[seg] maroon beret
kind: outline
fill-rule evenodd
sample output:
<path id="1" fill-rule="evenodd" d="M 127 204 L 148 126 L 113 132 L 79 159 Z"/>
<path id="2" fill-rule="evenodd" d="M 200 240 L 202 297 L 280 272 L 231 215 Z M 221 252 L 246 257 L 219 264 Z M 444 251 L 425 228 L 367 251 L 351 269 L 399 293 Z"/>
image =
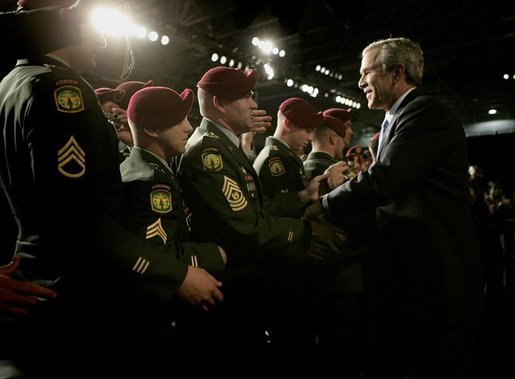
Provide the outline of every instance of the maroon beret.
<path id="1" fill-rule="evenodd" d="M 324 118 L 321 112 L 317 113 L 314 107 L 306 101 L 300 98 L 289 98 L 279 105 L 279 109 L 284 116 L 291 122 L 298 127 L 306 129 L 313 129 L 319 127 L 323 122 Z"/>
<path id="2" fill-rule="evenodd" d="M 359 156 L 362 155 L 363 149 L 361 146 L 357 145 L 356 145 L 354 146 L 353 146 L 347 151 L 346 156 L 347 159 L 351 159 L 355 157 L 355 156 Z"/>
<path id="3" fill-rule="evenodd" d="M 352 109 L 350 108 L 346 110 L 341 108 L 331 108 L 329 109 L 328 109 L 323 112 L 324 116 L 331 116 L 339 120 L 344 123 L 347 121 L 349 121 L 351 117 L 351 113 Z"/>
<path id="4" fill-rule="evenodd" d="M 68 7 L 74 4 L 78 0 L 18 0 L 17 5 L 24 8 L 26 10 L 30 10 L 35 9 L 52 6 Z"/>
<path id="5" fill-rule="evenodd" d="M 117 91 L 118 90 L 106 87 L 101 87 L 94 90 L 101 105 L 108 101 L 112 101 L 114 95 Z"/>
<path id="6" fill-rule="evenodd" d="M 122 83 L 116 87 L 116 91 L 113 95 L 112 101 L 119 105 L 121 109 L 127 110 L 129 103 L 131 97 L 138 91 L 144 88 L 150 87 L 154 84 L 151 80 L 146 82 L 136 81 L 127 81 Z"/>
<path id="7" fill-rule="evenodd" d="M 332 116 L 323 115 L 324 122 L 322 123 L 325 125 L 342 137 L 345 137 L 346 131 L 347 128 L 343 122 Z"/>
<path id="8" fill-rule="evenodd" d="M 222 66 L 218 66 L 208 70 L 197 84 L 198 87 L 215 96 L 225 99 L 232 100 L 236 100 L 244 97 L 251 93 L 257 81 L 258 77 L 257 71 L 250 69 L 245 70 L 244 72 L 238 69 Z"/>
<path id="9" fill-rule="evenodd" d="M 178 124 L 184 120 L 188 115 L 191 109 L 194 98 L 193 92 L 189 89 L 185 89 L 180 95 L 175 91 L 166 87 L 155 86 L 141 89 L 132 96 L 128 105 L 127 114 L 128 118 L 135 123 L 138 128 L 161 129 L 167 128 Z"/>

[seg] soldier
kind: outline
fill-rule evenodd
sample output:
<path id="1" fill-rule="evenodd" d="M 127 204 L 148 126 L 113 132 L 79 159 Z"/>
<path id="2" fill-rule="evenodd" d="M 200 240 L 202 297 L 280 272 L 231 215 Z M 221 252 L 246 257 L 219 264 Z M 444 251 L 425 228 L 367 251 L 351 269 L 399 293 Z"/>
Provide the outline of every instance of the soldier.
<path id="1" fill-rule="evenodd" d="M 193 92 L 187 88 L 180 95 L 173 90 L 165 87 L 148 87 L 140 90 L 132 96 L 127 110 L 128 120 L 134 139 L 134 146 L 131 150 L 130 155 L 120 166 L 121 175 L 127 197 L 127 211 L 126 228 L 165 253 L 177 254 L 177 258 L 195 267 L 202 267 L 212 272 L 223 271 L 226 261 L 225 250 L 211 242 L 197 243 L 189 242 L 189 236 L 191 217 L 189 209 L 184 202 L 182 192 L 168 163 L 173 157 L 183 153 L 190 132 L 192 128 L 187 118 L 194 100 Z M 191 361 L 188 346 L 201 343 L 205 337 L 209 343 L 208 333 L 200 333 L 206 326 L 203 317 L 179 307 L 173 316 L 175 321 L 174 327 L 170 328 L 169 321 L 148 323 L 146 328 L 140 328 L 140 334 L 145 330 L 149 337 L 148 349 L 153 357 L 163 357 L 155 360 L 155 365 L 159 365 L 160 372 L 186 372 Z M 171 361 L 165 357 L 171 355 L 181 358 Z"/>
<path id="2" fill-rule="evenodd" d="M 322 114 L 316 112 L 312 105 L 300 98 L 291 98 L 284 101 L 280 106 L 277 115 L 277 126 L 273 137 L 267 137 L 264 147 L 258 155 L 253 165 L 259 176 L 265 195 L 271 198 L 292 192 L 298 195 L 297 202 L 291 211 L 279 212 L 269 209 L 271 213 L 287 217 L 300 218 L 303 213 L 303 208 L 318 197 L 319 182 L 323 178 L 318 178 L 309 183 L 305 173 L 303 163 L 295 151 L 302 151 L 311 142 L 316 128 L 320 126 L 323 120 Z"/>
<path id="3" fill-rule="evenodd" d="M 292 281 L 286 290 L 282 273 L 296 270 L 296 266 L 304 264 L 306 251 L 315 254 L 320 246 L 317 238 L 329 240 L 341 247 L 342 241 L 322 223 L 307 223 L 299 219 L 290 219 L 273 216 L 264 208 L 264 198 L 259 177 L 239 146 L 239 135 L 255 129 L 255 122 L 265 122 L 263 118 L 256 117 L 257 105 L 252 96 L 252 91 L 257 81 L 258 73 L 254 70 L 240 70 L 220 66 L 208 70 L 198 83 L 198 96 L 201 114 L 204 118 L 189 140 L 179 165 L 179 179 L 193 213 L 193 236 L 196 241 L 213 241 L 225 249 L 228 257 L 228 274 L 249 267 L 249 271 L 244 271 L 233 284 L 235 288 L 259 286 L 260 268 L 268 274 L 266 283 L 273 298 L 267 300 L 282 308 L 270 310 L 277 317 L 290 303 L 303 302 L 303 280 Z M 233 300 L 237 305 L 232 312 L 234 323 L 227 326 L 227 333 L 243 334 L 244 330 L 263 327 L 262 313 L 265 306 L 248 299 L 248 295 L 229 297 L 230 287 L 225 279 L 226 306 Z M 244 350 L 241 345 L 233 353 L 243 360 L 259 359 L 256 345 L 248 346 L 248 341 Z M 288 304 L 284 302 L 285 297 L 289 299 Z M 304 313 L 295 317 L 306 317 Z"/>
<path id="4" fill-rule="evenodd" d="M 189 243 L 191 215 L 183 199 L 182 192 L 168 163 L 173 157 L 183 153 L 188 136 L 192 129 L 187 118 L 194 100 L 193 92 L 187 88 L 180 95 L 173 90 L 165 87 L 151 87 L 138 91 L 129 104 L 128 117 L 135 144 L 130 156 L 119 166 L 128 200 L 127 205 L 127 229 L 145 239 L 157 248 L 167 250 L 174 244 L 177 248 L 177 253 L 193 266 L 198 266 L 215 271 L 223 271 L 226 259 L 224 250 L 213 243 Z"/>
<path id="5" fill-rule="evenodd" d="M 132 341 L 139 324 L 127 313 L 126 304 L 151 304 L 163 314 L 168 313 L 170 302 L 178 296 L 187 302 L 207 309 L 222 298 L 219 282 L 204 270 L 179 261 L 174 254 L 164 254 L 120 227 L 124 214 L 124 198 L 116 154 L 117 137 L 108 124 L 91 87 L 79 74 L 94 69 L 96 55 L 105 45 L 105 39 L 88 24 L 82 27 L 82 44 L 54 51 L 27 64 L 21 63 L 0 84 L 0 117 L 3 121 L 0 142 L 1 149 L 0 176 L 18 223 L 19 230 L 16 254 L 21 257 L 19 277 L 53 288 L 58 293 L 58 299 L 45 301 L 32 316 L 7 330 L 14 334 L 8 351 L 28 377 L 76 377 L 82 375 L 92 377 L 102 371 L 109 376 L 139 377 L 149 369 L 140 355 L 144 350 Z M 80 349 L 94 343 L 97 353 L 93 360 L 89 354 L 82 354 Z M 131 359 L 130 367 L 108 353 L 117 348 L 124 360 Z"/>
<path id="6" fill-rule="evenodd" d="M 320 127 L 316 129 L 312 144 L 313 148 L 304 162 L 304 166 L 306 175 L 309 180 L 315 176 L 323 174 L 328 167 L 342 160 L 347 128 L 343 122 L 332 116 L 325 115 L 323 123 Z"/>

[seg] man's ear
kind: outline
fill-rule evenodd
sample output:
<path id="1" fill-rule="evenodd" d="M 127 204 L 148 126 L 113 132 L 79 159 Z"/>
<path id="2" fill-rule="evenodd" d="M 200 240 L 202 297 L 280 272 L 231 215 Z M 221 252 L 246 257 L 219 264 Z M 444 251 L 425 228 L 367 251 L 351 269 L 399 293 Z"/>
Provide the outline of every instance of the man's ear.
<path id="1" fill-rule="evenodd" d="M 396 84 L 401 78 L 405 71 L 405 68 L 403 64 L 398 64 L 395 66 L 394 73 L 394 80 Z"/>
<path id="2" fill-rule="evenodd" d="M 217 96 L 213 96 L 212 100 L 214 108 L 220 111 L 224 111 L 223 110 L 225 104 L 224 100 Z"/>
<path id="3" fill-rule="evenodd" d="M 332 145 L 336 145 L 337 135 L 335 133 L 331 133 L 331 135 L 329 137 L 329 141 Z"/>
<path id="4" fill-rule="evenodd" d="M 287 131 L 291 131 L 292 127 L 291 121 L 285 117 L 284 118 L 284 124 L 285 128 Z"/>
<path id="5" fill-rule="evenodd" d="M 155 138 L 158 137 L 159 133 L 157 129 L 145 128 L 144 129 L 145 133 L 150 136 Z"/>

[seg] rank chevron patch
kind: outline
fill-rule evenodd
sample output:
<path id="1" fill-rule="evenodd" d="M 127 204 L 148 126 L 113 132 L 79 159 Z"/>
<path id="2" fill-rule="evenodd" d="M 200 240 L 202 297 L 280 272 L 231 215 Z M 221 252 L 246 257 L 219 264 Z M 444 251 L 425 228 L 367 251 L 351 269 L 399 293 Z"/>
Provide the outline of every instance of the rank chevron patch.
<path id="1" fill-rule="evenodd" d="M 167 234 L 162 226 L 161 219 L 160 217 L 157 221 L 152 224 L 148 226 L 147 225 L 146 239 L 150 239 L 156 236 L 161 238 L 162 239 L 164 244 L 166 244 L 167 240 Z"/>
<path id="2" fill-rule="evenodd" d="M 80 146 L 72 135 L 65 145 L 58 151 L 58 170 L 63 176 L 74 179 L 79 178 L 84 174 L 86 169 L 86 165 L 85 152 Z"/>
<path id="3" fill-rule="evenodd" d="M 233 180 L 224 175 L 224 181 L 222 191 L 230 206 L 232 211 L 237 212 L 242 210 L 246 207 L 248 203 L 241 190 L 237 183 Z"/>

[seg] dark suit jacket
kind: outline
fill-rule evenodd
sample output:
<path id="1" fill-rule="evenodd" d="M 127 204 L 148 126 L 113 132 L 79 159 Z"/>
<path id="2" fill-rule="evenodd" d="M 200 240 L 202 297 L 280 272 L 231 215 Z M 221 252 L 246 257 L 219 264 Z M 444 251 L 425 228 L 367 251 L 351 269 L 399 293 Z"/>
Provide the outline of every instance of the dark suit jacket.
<path id="1" fill-rule="evenodd" d="M 415 89 L 405 98 L 391 122 L 377 162 L 367 171 L 360 173 L 357 178 L 333 190 L 327 197 L 329 212 L 334 219 L 343 221 L 364 212 L 368 208 L 375 209 L 377 226 L 380 230 L 379 249 L 370 255 L 370 287 L 372 299 L 398 305 L 403 317 L 432 320 L 458 320 L 479 315 L 482 311 L 482 289 L 477 242 L 473 227 L 467 189 L 467 156 L 465 135 L 461 123 L 449 109 L 436 99 L 419 95 Z"/>

